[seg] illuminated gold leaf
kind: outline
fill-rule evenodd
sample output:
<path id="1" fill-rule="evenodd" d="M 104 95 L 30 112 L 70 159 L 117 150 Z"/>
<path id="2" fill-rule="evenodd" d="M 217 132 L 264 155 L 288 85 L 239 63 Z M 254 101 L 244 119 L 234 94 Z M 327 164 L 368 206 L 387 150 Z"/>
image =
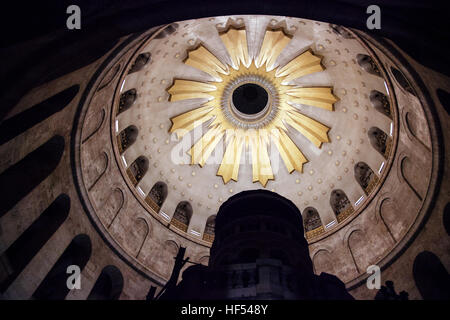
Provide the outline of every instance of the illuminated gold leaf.
<path id="1" fill-rule="evenodd" d="M 217 175 L 222 176 L 224 183 L 228 183 L 231 179 L 237 182 L 238 177 L 240 162 L 244 139 L 242 135 L 235 134 L 232 138 L 226 149 L 222 162 L 217 172 Z"/>
<path id="2" fill-rule="evenodd" d="M 176 79 L 173 84 L 168 90 L 169 95 L 170 93 L 169 101 L 173 102 L 181 100 L 197 98 L 206 98 L 210 100 L 214 97 L 207 93 L 212 92 L 217 90 L 217 87 L 211 84 L 196 81 Z"/>
<path id="3" fill-rule="evenodd" d="M 236 29 L 231 27 L 228 31 L 221 34 L 220 36 L 229 54 L 233 64 L 234 69 L 238 70 L 241 63 L 247 67 L 250 65 L 250 59 L 248 53 L 246 34 L 246 29 Z"/>
<path id="4" fill-rule="evenodd" d="M 218 60 L 212 53 L 207 50 L 204 46 L 200 45 L 197 49 L 193 50 L 188 53 L 188 57 L 185 61 L 185 64 L 194 67 L 203 71 L 209 74 L 220 81 L 220 77 L 219 73 L 224 75 L 228 74 L 228 67 Z"/>
<path id="5" fill-rule="evenodd" d="M 225 137 L 227 145 L 217 173 L 226 184 L 231 180 L 238 181 L 240 162 L 243 148 L 251 151 L 253 182 L 258 182 L 265 187 L 269 181 L 274 179 L 273 171 L 268 152 L 269 144 L 273 141 L 289 173 L 295 170 L 302 172 L 303 166 L 308 160 L 288 135 L 285 123 L 303 135 L 316 146 L 320 148 L 323 142 L 329 142 L 328 133 L 330 128 L 299 112 L 291 103 L 313 106 L 333 111 L 333 105 L 338 99 L 329 87 L 309 87 L 305 88 L 295 87 L 289 84 L 293 79 L 324 70 L 320 58 L 310 50 L 305 51 L 282 67 L 275 68 L 277 59 L 292 38 L 280 30 L 267 30 L 258 56 L 254 61 L 249 57 L 246 30 L 231 27 L 220 36 L 230 56 L 233 69 L 223 64 L 203 46 L 191 51 L 185 63 L 209 74 L 215 78 L 215 82 L 204 82 L 176 79 L 168 90 L 170 102 L 198 98 L 205 98 L 209 100 L 202 106 L 172 118 L 172 126 L 169 131 L 176 132 L 179 137 L 210 120 L 208 131 L 190 148 L 191 163 L 203 166 L 219 143 Z M 259 76 L 272 83 L 277 92 L 278 111 L 275 117 L 261 128 L 255 130 L 238 127 L 225 116 L 221 103 L 226 85 L 235 78 L 250 75 Z"/>
<path id="6" fill-rule="evenodd" d="M 313 73 L 323 71 L 324 69 L 321 64 L 321 58 L 315 56 L 311 50 L 307 50 L 292 60 L 287 64 L 283 67 L 278 69 L 276 72 L 276 77 L 284 77 L 282 84 L 287 85 L 290 81 L 303 76 Z"/>
<path id="7" fill-rule="evenodd" d="M 286 46 L 290 41 L 291 37 L 287 35 L 281 30 L 274 31 L 270 30 L 267 30 L 261 47 L 260 52 L 255 62 L 257 68 L 262 67 L 265 63 L 266 67 L 266 70 L 269 71 L 273 69 L 275 62 L 279 55 Z"/>
<path id="8" fill-rule="evenodd" d="M 295 88 L 287 90 L 286 94 L 295 98 L 289 98 L 289 101 L 293 103 L 304 104 L 314 106 L 333 111 L 333 104 L 338 100 L 332 93 L 331 88 L 322 87 L 324 88 Z"/>
<path id="9" fill-rule="evenodd" d="M 207 131 L 205 135 L 203 135 L 201 139 L 198 140 L 190 150 L 189 153 L 191 156 L 191 164 L 198 164 L 201 166 L 203 166 L 209 157 L 216 146 L 221 140 L 224 134 L 224 131 L 219 124 L 218 126 L 214 127 Z"/>

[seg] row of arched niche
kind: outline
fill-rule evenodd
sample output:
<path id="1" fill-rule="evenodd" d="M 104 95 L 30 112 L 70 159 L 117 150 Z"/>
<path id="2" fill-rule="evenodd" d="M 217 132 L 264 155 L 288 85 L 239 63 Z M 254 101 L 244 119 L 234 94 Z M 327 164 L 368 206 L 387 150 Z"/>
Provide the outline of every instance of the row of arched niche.
<path id="1" fill-rule="evenodd" d="M 22 158 L 0 173 L 0 187 L 3 193 L 3 197 L 0 203 L 0 217 L 4 217 L 29 194 L 38 187 L 55 171 L 63 156 L 66 144 L 63 136 L 55 135 L 35 148 Z M 4 293 L 24 270 L 67 219 L 70 211 L 70 197 L 65 194 L 60 194 L 46 209 L 41 212 L 23 232 L 18 232 L 16 237 L 1 253 L 0 260 L 4 263 L 8 262 L 8 272 L 0 281 L 0 292 Z M 78 264 L 83 271 L 92 254 L 91 241 L 88 235 L 81 234 L 74 237 L 47 274 L 42 280 L 32 296 L 39 299 L 64 299 L 68 292 L 66 284 L 67 276 L 66 272 L 68 264 Z M 73 85 L 16 115 L 5 120 L 0 123 L 0 145 L 4 144 L 44 121 L 65 108 L 79 92 L 80 85 Z M 423 252 L 415 258 L 413 274 L 416 284 L 424 298 L 431 297 L 439 286 L 448 288 L 443 280 L 448 278 L 448 274 L 439 259 L 433 253 Z M 89 294 L 89 299 L 116 299 L 120 296 L 123 286 L 123 277 L 118 267 L 111 265 L 106 265 L 102 270 Z M 448 113 L 449 108 L 450 94 L 438 88 L 437 95 Z M 444 209 L 443 220 L 446 232 L 450 235 L 450 203 Z M 186 210 L 187 205 L 183 210 L 178 210 L 178 216 L 180 220 L 189 221 L 192 214 L 192 209 Z M 214 226 L 215 216 L 210 216 L 204 232 L 214 236 Z M 313 217 L 306 208 L 303 212 L 305 221 L 309 219 L 308 225 L 317 226 L 319 216 L 315 214 L 316 218 L 307 219 L 309 215 Z M 394 68 L 396 80 L 398 74 L 405 90 L 407 82 L 397 69 Z M 57 283 L 51 279 L 61 278 L 64 272 L 64 280 Z M 29 212 L 19 212 L 24 215 Z"/>
<path id="2" fill-rule="evenodd" d="M 369 195 L 378 183 L 379 178 L 371 168 L 364 162 L 357 162 L 354 167 L 354 175 L 355 179 L 366 195 Z M 343 190 L 338 189 L 332 191 L 330 198 L 330 205 L 339 223 L 354 212 L 353 207 Z M 156 212 L 159 212 L 168 194 L 168 188 L 166 183 L 158 180 L 152 187 L 145 199 L 146 203 Z M 177 205 L 172 220 L 172 224 L 179 229 L 186 232 L 192 215 L 192 205 L 187 201 L 182 201 Z M 149 160 L 144 156 L 140 156 L 127 167 L 127 174 L 135 187 L 148 171 L 149 167 Z M 304 210 L 304 222 L 305 230 L 309 237 L 317 235 L 316 233 L 323 231 L 322 224 L 318 212 L 314 207 L 309 207 Z M 383 145 L 381 150 L 385 152 L 385 146 Z M 311 231 L 316 230 L 313 235 Z"/>
<path id="3" fill-rule="evenodd" d="M 1 261 L 8 264 L 8 272 L 0 281 L 0 292 L 4 293 L 25 269 L 67 219 L 70 212 L 70 197 L 65 194 L 60 194 L 8 247 L 1 254 Z M 65 139 L 58 135 L 53 137 L 0 174 L 0 185 L 7 196 L 0 205 L 0 217 L 5 216 L 9 210 L 35 188 L 55 170 L 61 160 L 65 146 Z M 91 242 L 88 235 L 81 234 L 74 237 L 32 294 L 34 299 L 64 299 L 69 291 L 66 285 L 67 273 L 67 267 L 72 264 L 76 264 L 83 270 L 91 256 Z M 414 263 L 414 278 L 423 298 L 432 297 L 437 288 L 448 275 L 437 257 L 427 252 L 417 256 Z M 90 291 L 88 299 L 118 299 L 123 287 L 123 278 L 119 269 L 113 265 L 108 265 L 103 268 Z M 185 206 L 179 206 L 174 217 L 187 224 L 192 214 L 192 209 L 187 202 Z M 303 212 L 305 223 L 314 227 L 321 218 L 306 208 Z M 443 222 L 448 235 L 450 233 L 450 207 L 448 203 L 444 209 Z M 214 235 L 215 216 L 211 216 L 208 220 L 205 230 L 206 234 Z M 346 198 L 335 194 L 332 202 L 338 205 L 348 205 Z M 14 181 L 28 181 L 23 184 L 11 183 Z"/>
<path id="4" fill-rule="evenodd" d="M 365 162 L 358 162 L 354 168 L 355 179 L 367 195 L 371 192 L 379 179 L 372 169 Z M 343 190 L 335 190 L 331 193 L 330 204 L 339 222 L 355 211 Z M 383 131 L 377 127 L 371 127 L 368 132 L 368 137 L 372 147 L 376 150 L 387 160 L 392 143 L 392 139 Z M 188 201 L 182 201 L 177 205 L 171 222 L 175 227 L 186 232 L 192 215 L 192 207 Z M 167 196 L 168 190 L 167 185 L 159 180 L 151 189 L 146 198 L 146 202 L 155 212 L 159 212 Z M 147 172 L 149 167 L 149 160 L 144 156 L 139 156 L 127 167 L 127 174 L 135 187 Z M 311 206 L 304 210 L 304 227 L 309 237 L 314 236 L 323 231 L 323 227 L 317 210 Z M 117 137 L 119 153 L 123 154 L 138 138 L 138 127 L 131 125 L 121 131 Z M 391 119 L 392 115 L 389 99 L 386 95 L 376 90 L 372 90 L 369 99 L 374 109 Z M 126 91 L 120 95 L 119 104 L 117 114 L 124 112 L 134 105 L 138 97 L 137 90 L 133 88 Z M 371 74 L 382 77 L 381 73 L 377 65 L 370 56 L 358 53 L 357 58 L 358 63 L 363 70 Z M 151 60 L 151 54 L 147 52 L 138 55 L 128 73 L 133 73 L 142 70 Z M 206 233 L 208 226 L 205 229 L 206 237 L 209 241 L 213 238 L 213 234 Z"/>

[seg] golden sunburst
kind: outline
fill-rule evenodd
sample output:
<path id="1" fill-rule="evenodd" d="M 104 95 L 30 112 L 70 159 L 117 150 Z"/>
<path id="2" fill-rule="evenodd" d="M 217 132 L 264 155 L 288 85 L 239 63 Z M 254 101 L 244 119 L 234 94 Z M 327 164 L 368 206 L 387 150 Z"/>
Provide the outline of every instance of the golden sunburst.
<path id="1" fill-rule="evenodd" d="M 237 181 L 242 150 L 245 146 L 246 151 L 251 150 L 253 182 L 259 181 L 264 187 L 274 177 L 267 148 L 272 141 L 276 146 L 289 172 L 297 171 L 302 172 L 302 168 L 307 159 L 287 134 L 287 124 L 302 134 L 320 149 L 323 142 L 329 142 L 328 133 L 330 128 L 303 114 L 291 104 L 305 104 L 333 111 L 333 105 L 337 100 L 330 87 L 300 87 L 288 84 L 295 79 L 315 72 L 324 71 L 320 58 L 310 50 L 305 51 L 283 66 L 276 66 L 276 60 L 292 38 L 282 30 L 267 30 L 258 56 L 254 60 L 249 56 L 245 29 L 230 27 L 220 35 L 231 59 L 231 65 L 224 64 L 202 45 L 189 52 L 184 63 L 208 73 L 215 81 L 203 82 L 176 78 L 168 91 L 170 95 L 169 101 L 202 98 L 209 99 L 200 107 L 171 118 L 172 124 L 169 132 L 175 132 L 179 138 L 196 127 L 209 121 L 208 130 L 190 149 L 191 163 L 203 166 L 217 145 L 224 137 L 227 144 L 217 175 L 221 176 L 225 184 L 231 180 Z M 249 116 L 243 115 L 233 106 L 232 97 L 235 88 L 248 83 L 256 84 L 267 92 L 268 101 L 263 110 L 257 114 Z"/>

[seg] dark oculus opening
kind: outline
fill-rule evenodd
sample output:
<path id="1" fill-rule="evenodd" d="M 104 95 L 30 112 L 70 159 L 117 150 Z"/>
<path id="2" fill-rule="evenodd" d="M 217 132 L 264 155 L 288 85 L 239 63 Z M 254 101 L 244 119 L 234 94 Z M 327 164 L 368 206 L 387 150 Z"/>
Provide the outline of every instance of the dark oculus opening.
<path id="1" fill-rule="evenodd" d="M 250 83 L 246 83 L 236 88 L 233 93 L 232 100 L 234 105 L 237 110 L 245 114 L 251 115 L 256 114 L 260 112 L 266 107 L 268 100 L 268 94 L 266 90 L 262 87 L 256 84 Z"/>

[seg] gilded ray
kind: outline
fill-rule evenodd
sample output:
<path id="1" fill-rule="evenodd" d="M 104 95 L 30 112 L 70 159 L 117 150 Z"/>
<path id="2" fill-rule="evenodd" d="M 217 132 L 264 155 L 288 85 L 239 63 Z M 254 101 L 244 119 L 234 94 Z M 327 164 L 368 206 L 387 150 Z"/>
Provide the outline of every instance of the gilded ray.
<path id="1" fill-rule="evenodd" d="M 273 69 L 276 60 L 282 51 L 290 41 L 291 37 L 287 35 L 281 30 L 267 30 L 264 37 L 263 43 L 261 47 L 260 52 L 255 62 L 257 68 L 262 67 L 265 63 L 267 72 Z"/>
<path id="2" fill-rule="evenodd" d="M 295 129 L 301 133 L 313 143 L 320 148 L 323 142 L 329 142 L 328 134 L 329 128 L 321 123 L 298 112 L 294 110 L 288 112 L 285 121 Z"/>
<path id="3" fill-rule="evenodd" d="M 329 142 L 328 133 L 330 128 L 300 112 L 291 103 L 309 105 L 333 111 L 333 105 L 338 99 L 329 87 L 312 87 L 300 88 L 289 84 L 293 79 L 324 70 L 320 58 L 310 50 L 302 53 L 282 67 L 275 68 L 277 59 L 292 38 L 280 30 L 267 30 L 258 57 L 253 61 L 249 55 L 246 30 L 231 27 L 219 35 L 228 52 L 232 63 L 231 67 L 223 64 L 203 46 L 191 51 L 185 63 L 206 72 L 215 78 L 215 81 L 202 82 L 190 80 L 176 79 L 168 90 L 170 102 L 198 98 L 205 98 L 209 100 L 201 106 L 172 118 L 172 126 L 168 132 L 176 132 L 179 137 L 210 120 L 208 131 L 190 148 L 191 163 L 203 166 L 219 143 L 225 139 L 226 148 L 217 172 L 225 184 L 232 180 L 237 181 L 242 153 L 245 144 L 244 152 L 251 152 L 253 182 L 259 182 L 264 188 L 274 176 L 268 150 L 272 142 L 276 147 L 289 173 L 296 171 L 302 172 L 304 164 L 308 161 L 301 151 L 288 135 L 287 125 L 302 134 L 318 148 L 325 142 Z M 258 129 L 249 129 L 236 125 L 236 120 L 226 116 L 222 103 L 227 85 L 235 79 L 249 76 L 261 77 L 273 85 L 276 91 L 276 102 L 278 111 L 271 120 Z"/>
<path id="4" fill-rule="evenodd" d="M 241 63 L 247 68 L 250 64 L 251 60 L 248 53 L 246 33 L 246 29 L 236 29 L 231 27 L 225 32 L 221 33 L 220 37 L 225 46 L 226 47 L 232 61 L 233 67 L 234 69 L 238 70 Z"/>
<path id="5" fill-rule="evenodd" d="M 319 72 L 325 70 L 321 64 L 321 57 L 315 56 L 311 50 L 307 50 L 298 56 L 281 68 L 276 71 L 276 77 L 284 77 L 282 84 L 287 85 L 291 81 L 295 79 L 312 73 Z"/>
<path id="6" fill-rule="evenodd" d="M 216 175 L 222 176 L 224 183 L 228 183 L 231 179 L 238 182 L 238 177 L 241 155 L 243 147 L 244 140 L 243 135 L 239 134 L 235 134 L 231 139 L 231 140 L 227 146 L 223 159 L 219 168 Z"/>
<path id="7" fill-rule="evenodd" d="M 208 106 L 204 106 L 187 112 L 175 117 L 171 118 L 172 125 L 168 132 L 176 132 L 178 137 L 179 138 L 183 137 L 186 133 L 190 131 L 204 122 L 209 120 L 214 116 L 210 113 L 215 107 Z"/>
<path id="8" fill-rule="evenodd" d="M 304 104 L 319 107 L 328 110 L 333 111 L 333 104 L 339 99 L 332 94 L 332 89 L 328 87 L 318 87 L 316 88 L 296 88 L 288 89 L 286 92 L 287 95 L 294 97 L 295 98 L 289 98 L 289 101 L 293 103 Z"/>
<path id="9" fill-rule="evenodd" d="M 196 81 L 176 79 L 171 87 L 167 90 L 170 95 L 169 100 L 171 102 L 182 100 L 198 98 L 206 98 L 210 100 L 214 97 L 207 93 L 217 91 L 217 87 L 211 84 Z"/>
<path id="10" fill-rule="evenodd" d="M 260 182 L 264 188 L 269 180 L 273 180 L 274 178 L 270 161 L 267 148 L 268 146 L 268 139 L 267 134 L 265 130 L 261 130 L 251 135 L 249 141 L 252 154 L 252 162 L 253 182 Z"/>
<path id="11" fill-rule="evenodd" d="M 217 145 L 222 139 L 224 132 L 220 125 L 218 125 L 209 129 L 194 145 L 188 152 L 191 156 L 191 164 L 198 164 L 203 167 L 207 160 Z"/>
<path id="12" fill-rule="evenodd" d="M 229 73 L 228 67 L 221 62 L 209 51 L 202 45 L 193 50 L 188 53 L 188 56 L 184 63 L 188 65 L 201 70 L 209 74 L 217 80 L 215 81 L 221 81 L 221 77 L 218 73 L 226 75 Z"/>
<path id="13" fill-rule="evenodd" d="M 272 140 L 275 144 L 284 162 L 289 173 L 292 173 L 295 169 L 299 172 L 303 172 L 303 164 L 309 161 L 305 157 L 295 144 L 283 130 L 280 130 L 278 136 L 272 135 Z"/>

